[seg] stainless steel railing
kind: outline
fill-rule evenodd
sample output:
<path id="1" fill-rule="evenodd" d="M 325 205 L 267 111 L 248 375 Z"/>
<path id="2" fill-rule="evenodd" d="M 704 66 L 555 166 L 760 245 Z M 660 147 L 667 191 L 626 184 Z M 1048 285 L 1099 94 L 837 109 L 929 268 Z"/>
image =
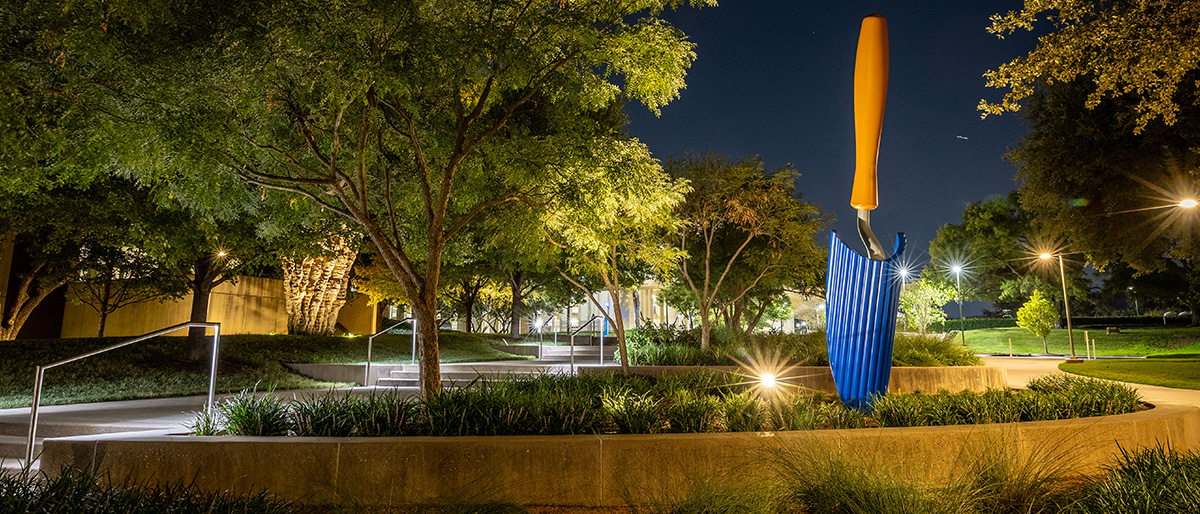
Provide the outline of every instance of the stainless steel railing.
<path id="1" fill-rule="evenodd" d="M 213 341 L 208 394 L 206 405 L 206 410 L 211 414 L 214 402 L 216 369 L 218 359 L 220 323 L 200 322 L 188 322 L 175 325 L 116 344 L 74 357 L 42 366 L 35 366 L 35 377 L 26 452 L 26 466 L 32 464 L 38 418 L 38 413 L 45 371 L 55 367 L 77 361 L 152 338 L 180 330 L 184 328 L 197 327 L 213 328 Z"/>
<path id="2" fill-rule="evenodd" d="M 571 372 L 572 376 L 576 375 L 575 358 L 575 336 L 586 327 L 590 326 L 596 320 L 600 318 L 600 315 L 594 315 L 587 321 L 582 324 L 570 334 L 571 346 L 570 352 Z M 603 362 L 603 335 L 600 336 L 601 352 L 601 365 Z"/>
<path id="3" fill-rule="evenodd" d="M 416 335 L 416 322 L 415 318 L 407 318 L 399 322 L 368 337 L 367 359 L 364 374 L 363 386 L 370 386 L 370 370 L 372 362 L 372 356 L 373 340 L 375 337 L 387 332 L 407 322 L 412 321 L 412 356 L 410 357 L 415 363 Z"/>

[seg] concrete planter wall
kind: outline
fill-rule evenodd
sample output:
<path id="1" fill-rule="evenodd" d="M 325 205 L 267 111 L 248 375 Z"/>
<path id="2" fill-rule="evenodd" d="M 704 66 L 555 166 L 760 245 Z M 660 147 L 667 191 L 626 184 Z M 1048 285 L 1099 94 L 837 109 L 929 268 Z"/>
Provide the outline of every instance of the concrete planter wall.
<path id="1" fill-rule="evenodd" d="M 892 367 L 888 390 L 891 393 L 903 394 L 918 391 L 934 393 L 944 389 L 953 392 L 968 391 L 983 392 L 987 390 L 1008 388 L 1007 373 L 1005 368 L 982 366 L 948 366 L 944 367 Z M 789 368 L 782 378 L 788 383 L 810 389 L 837 393 L 830 368 L 826 366 L 801 366 Z M 699 368 L 687 366 L 631 366 L 631 373 L 654 376 L 672 375 L 690 372 Z M 579 374 L 610 373 L 619 372 L 619 368 L 608 366 L 578 366 Z M 702 368 L 714 371 L 734 372 L 743 369 L 735 366 L 709 366 Z"/>
<path id="2" fill-rule="evenodd" d="M 507 500 L 526 505 L 617 506 L 688 494 L 697 479 L 728 480 L 735 484 L 761 480 L 781 458 L 804 464 L 826 457 L 841 457 L 884 473 L 939 482 L 976 461 L 1006 455 L 1012 458 L 1054 460 L 1082 473 L 1094 472 L 1125 449 L 1167 444 L 1182 450 L 1200 447 L 1200 407 L 1163 405 L 1134 414 L 1072 420 L 968 426 L 750 433 L 622 435 L 369 438 L 269 438 L 112 435 L 46 439 L 41 468 L 53 474 L 64 467 L 95 468 L 113 481 L 192 483 L 202 490 L 245 492 L 266 490 L 283 498 L 321 503 L 349 499 L 365 504 L 412 504 L 448 500 Z"/>

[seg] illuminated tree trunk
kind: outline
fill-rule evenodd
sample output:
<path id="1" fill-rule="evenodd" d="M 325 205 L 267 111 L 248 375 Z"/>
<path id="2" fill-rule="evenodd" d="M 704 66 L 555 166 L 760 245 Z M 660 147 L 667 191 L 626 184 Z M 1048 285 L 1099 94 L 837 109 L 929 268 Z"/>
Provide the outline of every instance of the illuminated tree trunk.
<path id="1" fill-rule="evenodd" d="M 357 254 L 341 236 L 334 236 L 326 243 L 335 255 L 327 257 L 307 257 L 298 259 L 283 258 L 284 282 L 289 333 L 298 334 L 329 335 L 334 333 L 339 310 L 346 303 L 350 273 Z"/>

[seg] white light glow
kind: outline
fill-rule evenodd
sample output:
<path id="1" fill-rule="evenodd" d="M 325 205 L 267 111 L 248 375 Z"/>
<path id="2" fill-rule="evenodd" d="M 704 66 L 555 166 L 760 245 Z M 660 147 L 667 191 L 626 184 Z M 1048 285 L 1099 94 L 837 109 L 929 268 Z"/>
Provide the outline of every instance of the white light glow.
<path id="1" fill-rule="evenodd" d="M 1197 206 L 1197 201 L 1192 199 L 1186 199 L 1177 204 L 1180 207 L 1187 208 L 1191 208 Z"/>
<path id="2" fill-rule="evenodd" d="M 760 381 L 763 387 L 768 388 L 774 388 L 777 384 L 775 375 L 769 373 L 765 373 L 760 376 Z"/>
<path id="3" fill-rule="evenodd" d="M 1052 255 L 1048 253 L 1041 253 L 1039 257 L 1044 260 L 1047 260 L 1052 258 Z"/>

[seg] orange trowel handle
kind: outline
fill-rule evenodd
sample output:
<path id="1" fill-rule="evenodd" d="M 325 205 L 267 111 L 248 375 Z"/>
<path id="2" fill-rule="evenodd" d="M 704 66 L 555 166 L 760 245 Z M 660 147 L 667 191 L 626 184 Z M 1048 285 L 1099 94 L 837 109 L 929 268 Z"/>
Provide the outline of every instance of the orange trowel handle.
<path id="1" fill-rule="evenodd" d="M 877 160 L 886 96 L 888 73 L 888 42 L 886 20 L 880 15 L 874 14 L 863 18 L 857 50 L 854 83 L 854 100 L 856 155 L 856 169 L 851 201 L 851 206 L 860 210 L 870 210 L 878 207 L 877 180 Z"/>

